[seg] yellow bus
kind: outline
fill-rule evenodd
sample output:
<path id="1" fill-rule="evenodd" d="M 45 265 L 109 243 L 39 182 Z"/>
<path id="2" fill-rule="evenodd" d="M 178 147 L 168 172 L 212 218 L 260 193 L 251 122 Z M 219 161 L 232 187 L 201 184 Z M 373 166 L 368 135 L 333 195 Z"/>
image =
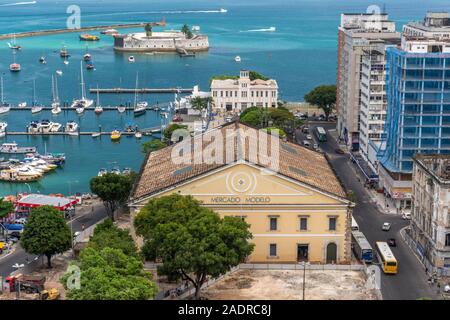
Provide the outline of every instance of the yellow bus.
<path id="1" fill-rule="evenodd" d="M 378 258 L 380 263 L 381 263 L 382 269 L 385 274 L 396 274 L 397 272 L 398 267 L 398 263 L 391 250 L 389 246 L 386 242 L 376 242 L 376 249 Z"/>

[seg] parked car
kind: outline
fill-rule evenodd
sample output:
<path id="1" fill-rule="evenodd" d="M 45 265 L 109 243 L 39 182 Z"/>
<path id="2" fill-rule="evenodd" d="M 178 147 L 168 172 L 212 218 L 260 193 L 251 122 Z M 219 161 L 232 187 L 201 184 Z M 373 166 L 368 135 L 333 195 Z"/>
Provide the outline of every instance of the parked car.
<path id="1" fill-rule="evenodd" d="M 396 242 L 395 238 L 389 238 L 387 242 L 389 246 L 394 247 L 396 247 Z"/>
<path id="2" fill-rule="evenodd" d="M 389 231 L 391 227 L 391 224 L 387 222 L 385 222 L 384 224 L 383 222 L 382 229 L 384 231 Z"/>
<path id="3" fill-rule="evenodd" d="M 317 143 L 315 143 L 314 142 L 313 147 L 315 150 L 319 150 L 319 147 Z"/>
<path id="4" fill-rule="evenodd" d="M 309 133 L 309 127 L 308 126 L 304 126 L 302 129 L 302 133 L 307 134 Z"/>
<path id="5" fill-rule="evenodd" d="M 307 134 L 306 137 L 307 140 L 312 140 L 312 136 L 309 134 Z"/>
<path id="6" fill-rule="evenodd" d="M 406 220 L 410 220 L 411 218 L 411 214 L 409 213 L 403 213 L 402 215 L 402 219 Z"/>
<path id="7" fill-rule="evenodd" d="M 303 143 L 304 146 L 306 147 L 310 147 L 310 144 L 308 140 L 304 140 Z"/>
<path id="8" fill-rule="evenodd" d="M 15 220 L 15 223 L 18 224 L 25 224 L 27 222 L 27 218 L 23 217 L 21 218 L 19 218 Z"/>
<path id="9" fill-rule="evenodd" d="M 233 121 L 233 117 L 230 116 L 226 116 L 228 117 L 225 117 L 225 121 L 228 123 L 232 122 Z"/>
<path id="10" fill-rule="evenodd" d="M 343 150 L 339 148 L 334 150 L 336 151 L 335 152 L 338 154 L 345 154 L 344 150 Z"/>

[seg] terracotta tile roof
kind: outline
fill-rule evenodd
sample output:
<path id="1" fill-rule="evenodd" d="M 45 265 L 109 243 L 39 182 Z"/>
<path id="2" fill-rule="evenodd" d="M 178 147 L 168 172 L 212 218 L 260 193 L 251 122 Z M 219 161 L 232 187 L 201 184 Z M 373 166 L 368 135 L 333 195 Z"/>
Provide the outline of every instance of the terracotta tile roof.
<path id="1" fill-rule="evenodd" d="M 138 200 L 208 172 L 238 161 L 249 162 L 261 167 L 271 169 L 271 163 L 267 161 L 270 157 L 271 146 L 270 139 L 277 139 L 268 134 L 240 123 L 232 123 L 209 131 L 197 137 L 203 137 L 203 147 L 194 147 L 195 143 L 186 154 L 190 154 L 193 163 L 176 164 L 172 159 L 172 153 L 181 148 L 183 142 L 181 142 L 152 153 L 147 157 L 141 169 L 140 175 L 132 193 L 132 201 Z M 346 193 L 327 160 L 323 154 L 298 145 L 280 140 L 279 147 L 278 174 L 285 176 L 335 196 L 346 198 Z M 222 150 L 220 159 L 225 159 L 220 163 L 201 161 L 203 156 L 211 149 Z M 234 142 L 230 148 L 233 152 L 226 152 L 226 144 Z M 254 135 L 259 138 L 256 144 L 248 135 Z M 226 138 L 223 139 L 214 139 L 218 135 Z M 258 143 L 267 139 L 268 143 Z M 250 155 L 250 150 L 257 150 Z"/>

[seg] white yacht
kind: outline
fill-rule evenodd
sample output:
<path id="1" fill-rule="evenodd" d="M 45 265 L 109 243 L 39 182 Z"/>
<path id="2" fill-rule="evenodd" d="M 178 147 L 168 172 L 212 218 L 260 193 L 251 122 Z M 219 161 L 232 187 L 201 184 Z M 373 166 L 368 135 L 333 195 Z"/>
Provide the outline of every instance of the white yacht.
<path id="1" fill-rule="evenodd" d="M 76 122 L 72 121 L 68 121 L 65 127 L 65 129 L 64 131 L 68 133 L 78 133 L 78 124 Z"/>
<path id="2" fill-rule="evenodd" d="M 6 122 L 0 122 L 0 137 L 4 137 L 6 134 L 6 129 L 8 125 Z"/>
<path id="3" fill-rule="evenodd" d="M 128 59 L 129 62 L 131 63 L 135 62 L 135 60 L 134 56 L 130 56 Z"/>
<path id="4" fill-rule="evenodd" d="M 79 99 L 74 100 L 71 105 L 71 108 L 86 108 L 90 107 L 93 103 L 93 100 L 89 99 L 86 98 L 86 92 L 84 80 L 83 75 L 82 65 L 82 61 L 80 61 L 80 75 L 81 83 L 80 81 L 81 93 L 81 98 Z"/>
<path id="5" fill-rule="evenodd" d="M 58 91 L 57 78 L 55 78 L 52 74 L 52 92 L 53 100 L 51 104 L 52 109 L 51 111 L 53 115 L 57 115 L 57 114 L 61 113 L 62 110 L 61 109 Z"/>
<path id="6" fill-rule="evenodd" d="M 222 13 L 227 13 L 228 10 L 223 8 L 220 8 L 219 12 Z"/>
<path id="7" fill-rule="evenodd" d="M 60 123 L 52 122 L 50 124 L 50 132 L 54 133 L 55 132 L 59 132 L 62 127 L 62 125 Z"/>
<path id="8" fill-rule="evenodd" d="M 36 106 L 32 106 L 31 110 L 32 114 L 38 113 L 42 111 L 43 109 L 43 107 L 38 105 L 34 105 Z"/>
<path id="9" fill-rule="evenodd" d="M 41 123 L 36 121 L 31 121 L 27 127 L 27 132 L 30 133 L 39 133 L 41 132 L 40 125 L 41 127 Z"/>
<path id="10" fill-rule="evenodd" d="M 148 103 L 146 102 L 137 102 L 138 88 L 138 72 L 136 75 L 136 83 L 134 101 L 134 112 L 133 110 L 134 116 L 138 116 L 142 115 L 146 113 L 146 108 L 148 105 Z"/>
<path id="11" fill-rule="evenodd" d="M 237 62 L 241 62 L 241 57 L 240 56 L 236 56 L 234 60 Z"/>
<path id="12" fill-rule="evenodd" d="M 117 109 L 119 113 L 122 113 L 126 111 L 126 107 L 125 106 L 121 104 L 121 105 L 118 106 Z"/>
<path id="13" fill-rule="evenodd" d="M 18 105 L 19 108 L 23 108 L 27 107 L 27 102 L 20 102 Z"/>

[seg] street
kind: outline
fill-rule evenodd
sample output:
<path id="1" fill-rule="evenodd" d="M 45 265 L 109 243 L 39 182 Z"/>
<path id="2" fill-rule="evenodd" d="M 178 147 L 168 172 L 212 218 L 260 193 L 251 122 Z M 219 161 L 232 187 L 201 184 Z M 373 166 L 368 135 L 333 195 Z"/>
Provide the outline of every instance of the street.
<path id="1" fill-rule="evenodd" d="M 17 263 L 26 265 L 34 260 L 37 256 L 27 254 L 18 244 L 15 252 L 3 258 L 0 258 L 0 277 L 6 277 L 12 272 L 16 270 L 13 265 Z M 80 231 L 82 230 L 82 226 L 84 223 L 85 228 L 89 227 L 102 219 L 106 217 L 106 213 L 105 209 L 103 205 L 98 205 L 100 206 L 96 206 L 93 213 L 89 212 L 85 214 L 81 215 L 76 214 L 75 218 L 70 222 L 68 222 L 69 227 L 71 223 L 73 232 Z M 31 272 L 32 270 L 27 269 L 27 272 Z"/>
<path id="2" fill-rule="evenodd" d="M 381 214 L 372 202 L 370 195 L 364 186 L 364 179 L 356 166 L 351 163 L 350 158 L 348 154 L 339 154 L 335 151 L 338 147 L 337 143 L 327 130 L 335 129 L 335 123 L 309 123 L 310 133 L 315 141 L 317 140 L 314 134 L 314 128 L 321 125 L 327 132 L 327 142 L 318 143 L 321 150 L 327 154 L 333 167 L 341 181 L 349 192 L 350 189 L 355 193 L 357 201 L 353 214 L 360 228 L 374 249 L 376 241 L 387 241 L 388 238 L 395 238 L 397 243 L 397 247 L 393 247 L 392 251 L 398 261 L 398 273 L 395 275 L 384 275 L 382 272 L 381 283 L 381 290 L 384 299 L 395 300 L 393 299 L 412 300 L 425 297 L 432 298 L 438 298 L 435 288 L 430 286 L 427 281 L 427 277 L 423 266 L 402 239 L 399 231 L 410 223 L 396 215 Z M 305 138 L 300 130 L 296 130 L 295 135 L 295 139 L 300 145 Z M 384 222 L 388 222 L 392 225 L 390 231 L 382 231 L 381 227 Z"/>

